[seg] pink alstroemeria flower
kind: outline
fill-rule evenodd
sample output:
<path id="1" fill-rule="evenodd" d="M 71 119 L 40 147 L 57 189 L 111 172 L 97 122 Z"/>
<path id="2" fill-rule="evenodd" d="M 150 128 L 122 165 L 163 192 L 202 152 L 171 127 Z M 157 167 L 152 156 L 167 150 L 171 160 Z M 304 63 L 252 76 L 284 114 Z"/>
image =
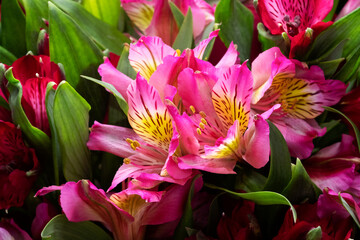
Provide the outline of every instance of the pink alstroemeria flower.
<path id="1" fill-rule="evenodd" d="M 118 184 L 128 178 L 135 178 L 137 183 L 143 188 L 151 188 L 163 181 L 184 184 L 194 173 L 190 170 L 182 170 L 178 168 L 176 158 L 179 141 L 177 132 L 167 108 L 161 99 L 159 94 L 154 87 L 150 85 L 145 79 L 138 74 L 137 79 L 131 83 L 127 91 L 127 96 L 129 107 L 128 118 L 133 130 L 127 128 L 108 125 L 97 123 L 93 124 L 88 144 L 89 149 L 96 150 L 106 151 L 125 158 L 124 163 L 119 169 L 115 176 L 109 191 Z"/>
<path id="2" fill-rule="evenodd" d="M 122 7 L 135 25 L 145 36 L 157 36 L 163 39 L 166 44 L 172 45 L 175 40 L 179 30 L 169 4 L 168 0 L 153 0 L 149 1 L 145 0 L 121 0 Z M 214 20 L 214 8 L 209 5 L 206 1 L 202 0 L 171 0 L 180 10 L 185 16 L 189 8 L 191 8 L 193 19 L 193 33 L 195 39 L 200 39 L 205 28 L 208 25 Z"/>
<path id="3" fill-rule="evenodd" d="M 17 225 L 13 219 L 1 219 L 0 224 L 0 239 L 5 240 L 10 240 L 14 239 L 19 240 L 32 240 L 32 239 L 28 234 L 27 232 L 22 229 Z"/>
<path id="4" fill-rule="evenodd" d="M 185 143 L 189 145 L 185 149 L 190 150 L 189 154 L 178 158 L 180 168 L 187 169 L 198 169 L 216 173 L 221 173 L 225 174 L 234 173 L 233 169 L 237 161 L 244 160 L 252 166 L 256 168 L 261 168 L 268 162 L 270 150 L 269 139 L 269 126 L 265 120 L 278 105 L 261 115 L 255 115 L 251 113 L 250 105 L 252 94 L 253 80 L 250 72 L 245 63 L 241 66 L 235 65 L 231 67 L 215 82 L 206 74 L 199 72 L 195 72 L 191 69 L 186 69 L 179 75 L 178 88 L 185 109 L 190 109 L 181 115 L 177 112 L 175 108 L 170 108 L 170 112 L 175 120 L 181 138 L 186 137 Z M 188 94 L 188 88 L 192 88 L 192 94 Z"/>
<path id="5" fill-rule="evenodd" d="M 44 188 L 38 191 L 36 196 L 40 196 L 56 190 L 61 190 L 60 201 L 62 209 L 69 221 L 77 222 L 90 220 L 101 222 L 107 229 L 113 233 L 114 239 L 118 240 L 123 239 L 143 239 L 146 227 L 146 225 L 156 225 L 174 221 L 179 219 L 182 215 L 184 205 L 191 185 L 191 180 L 183 186 L 177 185 L 171 185 L 163 191 L 133 190 L 127 189 L 120 192 L 107 195 L 102 189 L 99 189 L 88 180 L 81 180 L 77 182 L 68 182 L 62 186 L 52 186 Z M 201 178 L 195 181 L 195 192 L 199 191 L 202 186 Z"/>
<path id="6" fill-rule="evenodd" d="M 282 105 L 270 118 L 273 123 L 279 128 L 288 144 L 291 155 L 303 159 L 309 157 L 313 148 L 312 140 L 316 137 L 325 134 L 326 130 L 319 127 L 314 119 L 324 111 L 323 106 L 330 106 L 336 104 L 345 93 L 346 85 L 342 82 L 338 80 L 325 80 L 324 74 L 320 67 L 316 66 L 309 67 L 305 64 L 293 59 L 288 59 L 284 57 L 279 48 L 275 47 L 260 54 L 252 63 L 252 72 L 254 79 L 254 93 L 252 97 L 252 109 L 259 112 L 266 111 L 276 104 Z"/>

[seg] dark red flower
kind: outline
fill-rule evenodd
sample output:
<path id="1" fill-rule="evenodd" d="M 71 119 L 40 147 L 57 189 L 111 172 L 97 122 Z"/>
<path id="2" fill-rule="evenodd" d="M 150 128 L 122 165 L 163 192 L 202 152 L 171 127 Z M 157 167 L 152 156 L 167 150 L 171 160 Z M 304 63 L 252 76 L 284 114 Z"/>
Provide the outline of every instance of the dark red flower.
<path id="1" fill-rule="evenodd" d="M 7 209 L 13 206 L 19 207 L 23 205 L 23 203 L 36 179 L 36 174 L 38 167 L 38 161 L 34 150 L 26 146 L 23 141 L 21 131 L 14 124 L 0 120 L 0 198 L 0 209 Z"/>
<path id="2" fill-rule="evenodd" d="M 14 77 L 20 81 L 22 85 L 23 91 L 22 104 L 24 111 L 32 125 L 40 129 L 49 135 L 50 135 L 50 130 L 46 112 L 45 101 L 46 87 L 49 82 L 54 82 L 58 84 L 64 78 L 58 65 L 50 61 L 50 57 L 43 55 L 37 56 L 27 55 L 16 60 L 11 67 L 13 72 Z M 9 94 L 5 86 L 6 83 L 4 81 L 2 88 L 4 95 L 8 98 Z"/>

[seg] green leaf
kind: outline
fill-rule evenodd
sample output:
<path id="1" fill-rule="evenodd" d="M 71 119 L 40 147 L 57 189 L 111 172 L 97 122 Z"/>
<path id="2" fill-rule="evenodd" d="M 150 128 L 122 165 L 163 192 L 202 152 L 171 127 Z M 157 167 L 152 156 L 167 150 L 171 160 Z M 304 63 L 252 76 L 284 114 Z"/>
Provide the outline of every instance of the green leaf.
<path id="1" fill-rule="evenodd" d="M 179 49 L 181 52 L 187 48 L 192 48 L 193 38 L 193 20 L 192 15 L 191 8 L 189 8 L 184 20 L 182 24 L 178 34 L 174 42 L 172 47 L 175 49 Z"/>
<path id="2" fill-rule="evenodd" d="M 236 191 L 237 190 L 242 190 L 246 192 L 254 192 L 263 190 L 266 181 L 266 177 L 252 169 L 253 168 L 241 168 L 237 175 L 235 186 Z"/>
<path id="3" fill-rule="evenodd" d="M 117 28 L 119 20 L 120 14 L 120 5 L 118 0 L 109 0 L 105 1 L 97 0 L 81 0 L 81 4 L 86 10 L 99 19 L 100 19 L 105 22 L 114 27 Z"/>
<path id="4" fill-rule="evenodd" d="M 207 232 L 211 235 L 216 235 L 216 228 L 221 217 L 221 213 L 219 207 L 219 201 L 220 197 L 227 193 L 224 192 L 222 192 L 215 196 L 210 205 L 209 210 L 208 224 L 207 225 L 206 232 Z"/>
<path id="5" fill-rule="evenodd" d="M 228 47 L 232 40 L 237 46 L 240 56 L 242 62 L 250 58 L 250 53 L 252 44 L 253 28 L 254 17 L 250 10 L 247 9 L 240 1 L 234 0 L 221 0 L 218 4 L 215 11 L 215 22 L 220 24 L 220 29 L 219 35 L 222 40 Z"/>
<path id="6" fill-rule="evenodd" d="M 324 71 L 325 78 L 328 79 L 335 73 L 338 67 L 345 59 L 344 58 L 340 58 L 338 59 L 327 61 L 321 62 L 317 65 Z"/>
<path id="7" fill-rule="evenodd" d="M 352 126 L 355 133 L 356 138 L 357 142 L 357 145 L 360 152 L 360 134 L 359 130 L 354 122 L 344 114 L 338 110 L 330 107 L 324 107 L 325 110 L 339 114 L 347 120 L 351 125 Z"/>
<path id="8" fill-rule="evenodd" d="M 110 51 L 119 55 L 121 55 L 124 43 L 130 43 L 130 40 L 114 27 L 106 23 L 95 17 L 90 13 L 83 8 L 79 3 L 69 0 L 52 0 L 53 4 L 54 3 L 65 12 L 80 26 L 81 30 L 91 37 L 99 44 L 105 49 L 106 47 Z"/>
<path id="9" fill-rule="evenodd" d="M 123 73 L 129 77 L 133 79 L 135 79 L 137 74 L 136 72 L 130 64 L 129 59 L 129 45 L 127 44 L 125 44 L 120 58 L 119 62 L 116 69 Z"/>
<path id="10" fill-rule="evenodd" d="M 272 35 L 269 30 L 266 29 L 263 23 L 259 22 L 257 25 L 258 34 L 258 38 L 262 46 L 262 50 L 264 50 L 264 51 L 272 47 L 277 46 L 283 49 L 285 48 L 285 44 L 284 40 L 281 35 Z"/>
<path id="11" fill-rule="evenodd" d="M 77 181 L 81 179 L 91 179 L 92 172 L 90 158 L 90 153 L 86 145 L 89 135 L 89 131 L 88 127 L 90 106 L 70 85 L 68 82 L 63 81 L 58 85 L 53 102 L 53 122 L 55 131 L 61 154 L 61 160 L 64 176 L 67 181 Z"/>
<path id="12" fill-rule="evenodd" d="M 334 77 L 334 79 L 337 79 L 347 83 L 351 80 L 352 76 L 358 72 L 360 67 L 360 44 L 358 47 L 354 49 L 354 50 L 351 54 L 346 57 L 346 62 L 344 66 L 343 65 L 339 72 L 338 71 Z"/>
<path id="13" fill-rule="evenodd" d="M 306 58 L 310 60 L 319 58 L 335 46 L 339 44 L 343 39 L 348 39 L 347 43 L 346 43 L 344 48 L 343 57 L 347 57 L 353 49 L 358 47 L 360 44 L 359 32 L 360 32 L 360 24 L 353 24 L 360 21 L 360 7 L 358 9 L 340 19 L 324 31 L 316 38 L 309 51 Z"/>
<path id="14" fill-rule="evenodd" d="M 49 137 L 44 132 L 37 128 L 33 126 L 28 119 L 21 105 L 22 93 L 23 92 L 21 83 L 16 79 L 14 77 L 12 72 L 12 68 L 10 68 L 5 72 L 5 76 L 8 81 L 7 87 L 10 93 L 9 99 L 9 105 L 12 113 L 12 117 L 15 125 L 19 125 L 22 131 L 26 137 L 29 142 L 40 152 L 45 155 L 49 155 L 49 150 L 51 147 L 51 143 Z"/>
<path id="15" fill-rule="evenodd" d="M 2 46 L 10 52 L 14 54 L 15 56 L 20 57 L 26 54 L 27 50 L 26 51 L 25 30 L 25 16 L 20 7 L 17 0 L 4 0 L 1 5 L 1 40 Z"/>
<path id="16" fill-rule="evenodd" d="M 51 219 L 46 225 L 41 233 L 42 240 L 69 240 L 67 239 L 76 240 L 86 240 L 90 239 L 103 240 L 111 240 L 112 238 L 101 228 L 97 225 L 89 221 L 77 222 L 71 222 L 67 219 L 65 215 L 61 214 Z"/>
<path id="17" fill-rule="evenodd" d="M 209 187 L 209 188 L 221 190 L 230 194 L 235 197 L 238 197 L 252 201 L 257 204 L 260 205 L 286 205 L 290 207 L 292 211 L 294 222 L 298 221 L 297 220 L 297 214 L 295 209 L 287 198 L 280 194 L 275 192 L 269 191 L 262 191 L 247 193 L 240 193 L 234 192 L 224 188 L 218 187 L 214 185 L 209 184 L 205 184 L 205 186 Z"/>
<path id="18" fill-rule="evenodd" d="M 89 80 L 102 86 L 108 90 L 113 93 L 114 97 L 115 96 L 118 103 L 123 112 L 127 115 L 128 111 L 128 105 L 127 103 L 122 96 L 115 88 L 113 85 L 99 80 L 86 76 L 82 76 L 84 75 L 80 76 L 85 79 Z"/>
<path id="19" fill-rule="evenodd" d="M 184 16 L 180 9 L 176 6 L 174 2 L 169 1 L 169 5 L 172 13 L 176 22 L 178 27 L 180 28 L 182 25 L 185 17 Z"/>
<path id="20" fill-rule="evenodd" d="M 26 12 L 26 41 L 27 51 L 31 51 L 35 54 L 37 54 L 38 50 L 37 43 L 39 33 L 41 28 L 45 29 L 47 28 L 45 23 L 43 19 L 48 19 L 48 1 L 46 0 L 23 0 L 24 7 Z"/>
<path id="21" fill-rule="evenodd" d="M 306 236 L 306 240 L 321 240 L 322 238 L 322 233 L 321 226 L 319 226 L 317 227 L 312 229 L 308 232 Z"/>
<path id="22" fill-rule="evenodd" d="M 174 239 L 180 239 L 178 240 L 184 239 L 189 236 L 187 234 L 186 228 L 191 228 L 193 224 L 193 213 L 191 203 L 194 193 L 194 188 L 195 182 L 200 176 L 201 178 L 201 173 L 193 178 L 190 189 L 188 195 L 187 200 L 183 214 L 183 215 L 174 233 Z"/>
<path id="23" fill-rule="evenodd" d="M 45 101 L 47 114 L 49 122 L 51 133 L 52 142 L 53 164 L 54 177 L 55 183 L 56 185 L 60 185 L 63 179 L 62 168 L 61 151 L 57 132 L 55 126 L 53 110 L 55 95 L 56 91 L 53 87 L 57 84 L 54 82 L 49 82 L 46 89 Z"/>
<path id="24" fill-rule="evenodd" d="M 271 150 L 270 163 L 270 170 L 269 175 L 267 181 L 263 190 L 269 190 L 281 193 L 287 185 L 291 178 L 291 159 L 287 144 L 284 138 L 281 133 L 274 124 L 269 121 L 267 121 L 269 125 L 270 131 L 270 146 Z"/>
<path id="25" fill-rule="evenodd" d="M 80 75 L 82 74 L 94 77 L 98 77 L 97 69 L 99 64 L 103 62 L 101 51 L 86 35 L 82 30 L 72 19 L 49 1 L 50 27 L 49 35 L 50 39 L 50 53 L 52 61 L 63 64 L 65 70 L 67 82 L 77 90 L 89 103 L 92 107 L 91 116 L 95 119 L 101 120 L 105 112 L 105 106 L 102 102 L 106 100 L 107 93 L 100 87 L 81 78 Z"/>
<path id="26" fill-rule="evenodd" d="M 0 63 L 3 63 L 7 65 L 11 66 L 13 62 L 17 59 L 16 56 L 15 56 L 10 52 L 6 49 L 1 46 L 0 47 Z"/>
<path id="27" fill-rule="evenodd" d="M 348 212 L 356 224 L 359 229 L 360 227 L 360 223 L 356 213 L 353 210 L 346 201 L 341 195 L 340 191 L 338 195 L 341 203 Z"/>
<path id="28" fill-rule="evenodd" d="M 312 181 L 307 173 L 300 160 L 301 159 L 297 159 L 296 164 L 292 170 L 292 177 L 289 183 L 283 191 L 282 195 L 286 196 L 292 203 L 296 203 L 298 204 L 302 203 L 306 201 L 313 203 L 317 201 L 318 197 L 322 192 Z"/>

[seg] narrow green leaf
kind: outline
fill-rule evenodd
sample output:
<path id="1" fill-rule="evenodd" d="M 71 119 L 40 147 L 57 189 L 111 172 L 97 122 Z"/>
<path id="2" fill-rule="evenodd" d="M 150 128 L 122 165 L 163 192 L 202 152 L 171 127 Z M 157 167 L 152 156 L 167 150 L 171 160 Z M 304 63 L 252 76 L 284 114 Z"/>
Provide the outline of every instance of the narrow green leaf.
<path id="1" fill-rule="evenodd" d="M 3 63 L 7 65 L 11 66 L 13 62 L 17 59 L 16 56 L 15 56 L 10 52 L 6 49 L 1 46 L 0 47 L 0 63 Z"/>
<path id="2" fill-rule="evenodd" d="M 41 236 L 43 240 L 69 240 L 67 239 L 76 240 L 86 240 L 90 239 L 103 240 L 110 240 L 112 239 L 105 231 L 95 224 L 89 221 L 77 222 L 71 222 L 67 219 L 65 215 L 61 214 L 51 219 L 44 228 L 42 232 L 41 231 Z"/>
<path id="3" fill-rule="evenodd" d="M 23 0 L 24 7 L 26 12 L 26 41 L 27 51 L 31 51 L 35 54 L 37 54 L 38 50 L 37 45 L 38 36 L 41 28 L 45 29 L 47 28 L 44 19 L 48 19 L 48 1 L 46 0 Z"/>
<path id="4" fill-rule="evenodd" d="M 90 153 L 86 145 L 89 135 L 89 131 L 88 127 L 90 106 L 70 85 L 69 83 L 62 81 L 58 86 L 54 96 L 53 111 L 53 123 L 57 136 L 57 140 L 61 153 L 61 159 L 64 176 L 67 181 L 77 181 L 81 179 L 91 179 L 92 172 L 90 160 Z"/>
<path id="5" fill-rule="evenodd" d="M 323 22 L 327 22 L 332 20 L 334 15 L 336 11 L 338 6 L 339 0 L 334 0 L 333 3 L 333 5 L 332 10 L 331 10 L 323 21 Z"/>
<path id="6" fill-rule="evenodd" d="M 106 47 L 110 51 L 119 55 L 121 55 L 124 43 L 130 43 L 130 40 L 114 27 L 102 21 L 94 16 L 83 8 L 79 3 L 69 0 L 52 0 L 53 4 L 54 3 L 65 12 L 80 26 L 81 30 L 85 32 L 89 36 L 90 36 L 99 44 L 105 49 Z"/>
<path id="7" fill-rule="evenodd" d="M 0 106 L 8 110 L 10 110 L 10 107 L 8 103 L 4 98 L 0 96 Z"/>
<path id="8" fill-rule="evenodd" d="M 307 54 L 307 59 L 311 60 L 316 59 L 324 55 L 327 51 L 335 46 L 345 39 L 349 40 L 345 45 L 342 57 L 347 57 L 353 49 L 360 45 L 360 37 L 359 39 L 360 25 L 358 24 L 353 24 L 360 21 L 360 7 L 354 11 L 346 16 L 340 19 L 320 34 L 315 40 Z"/>
<path id="9" fill-rule="evenodd" d="M 26 51 L 25 30 L 25 16 L 20 7 L 17 0 L 3 0 L 1 6 L 1 38 L 2 46 L 10 52 L 14 54 L 15 56 L 20 57 L 26 54 L 27 50 Z"/>
<path id="10" fill-rule="evenodd" d="M 344 114 L 338 110 L 330 107 L 324 107 L 325 110 L 339 114 L 347 120 L 351 125 L 352 126 L 355 133 L 356 138 L 357 142 L 357 145 L 360 152 L 360 134 L 359 130 L 354 122 Z"/>
<path id="11" fill-rule="evenodd" d="M 49 82 L 46 89 L 45 101 L 47 114 L 49 122 L 51 133 L 52 145 L 54 176 L 55 183 L 56 185 L 60 185 L 63 179 L 62 172 L 61 152 L 59 143 L 58 136 L 55 126 L 53 110 L 55 94 L 56 93 L 54 88 L 53 87 L 57 84 L 53 82 Z"/>
<path id="12" fill-rule="evenodd" d="M 306 240 L 321 240 L 322 238 L 322 233 L 321 226 L 319 226 L 317 227 L 312 229 L 308 232 L 306 236 Z"/>
<path id="13" fill-rule="evenodd" d="M 181 52 L 187 48 L 192 48 L 193 38 L 193 21 L 191 9 L 189 8 L 182 25 L 176 38 L 174 42 L 172 47 L 175 49 L 179 49 Z"/>
<path id="14" fill-rule="evenodd" d="M 102 119 L 104 115 L 106 106 L 102 103 L 106 100 L 107 93 L 103 89 L 96 85 L 81 78 L 80 75 L 83 74 L 94 77 L 98 77 L 97 69 L 99 64 L 103 62 L 102 53 L 95 43 L 90 40 L 82 30 L 72 19 L 49 1 L 50 27 L 49 35 L 50 39 L 50 54 L 54 62 L 63 64 L 65 71 L 67 82 L 77 90 L 89 103 L 92 107 L 91 115 L 93 119 Z"/>
<path id="15" fill-rule="evenodd" d="M 359 71 L 360 65 L 360 44 L 358 47 L 354 49 L 354 50 L 350 55 L 346 57 L 346 62 L 344 66 L 343 65 L 339 72 L 338 71 L 334 77 L 334 78 L 342 81 L 346 83 L 348 83 L 354 74 L 356 74 L 357 71 Z"/>
<path id="16" fill-rule="evenodd" d="M 99 80 L 86 76 L 82 76 L 84 75 L 80 76 L 85 79 L 89 80 L 102 86 L 108 90 L 113 93 L 114 97 L 115 96 L 118 103 L 123 112 L 127 115 L 128 111 L 128 105 L 127 103 L 122 96 L 115 88 L 113 85 Z"/>
<path id="17" fill-rule="evenodd" d="M 292 211 L 294 222 L 298 221 L 297 220 L 297 214 L 295 209 L 287 198 L 280 194 L 275 192 L 269 191 L 262 191 L 247 193 L 240 193 L 234 192 L 224 188 L 218 187 L 214 185 L 209 184 L 205 184 L 207 187 L 224 191 L 236 197 L 238 197 L 252 201 L 257 204 L 260 205 L 286 205 L 290 207 Z"/>
<path id="18" fill-rule="evenodd" d="M 289 183 L 286 187 L 282 193 L 282 195 L 286 196 L 291 202 L 299 204 L 305 201 L 309 201 L 309 202 L 313 203 L 317 201 L 318 197 L 322 192 L 312 181 L 307 173 L 300 160 L 301 159 L 297 159 L 296 164 L 292 170 L 292 177 Z"/>
<path id="19" fill-rule="evenodd" d="M 232 40 L 237 46 L 240 56 L 242 62 L 250 58 L 250 54 L 252 42 L 254 17 L 250 10 L 247 9 L 240 1 L 234 0 L 221 0 L 218 4 L 215 11 L 215 22 L 220 24 L 220 29 L 219 35 L 222 40 L 228 47 Z"/>
<path id="20" fill-rule="evenodd" d="M 120 5 L 118 0 L 109 0 L 105 1 L 97 0 L 81 0 L 81 4 L 86 10 L 99 19 L 100 19 L 105 22 L 114 27 L 117 28 L 119 20 L 120 14 Z"/>
<path id="21" fill-rule="evenodd" d="M 291 179 L 291 160 L 289 151 L 285 140 L 281 133 L 274 124 L 269 121 L 268 122 L 270 130 L 270 146 L 271 150 L 270 165 L 270 170 L 269 174 L 268 179 L 265 185 L 264 190 L 269 190 L 281 193 Z"/>
<path id="22" fill-rule="evenodd" d="M 216 235 L 216 228 L 221 217 L 221 213 L 219 209 L 219 200 L 222 195 L 227 194 L 224 192 L 222 192 L 215 196 L 210 205 L 209 210 L 208 224 L 207 225 L 206 232 L 210 234 L 211 235 Z"/>
<path id="23" fill-rule="evenodd" d="M 21 105 L 22 93 L 23 92 L 21 83 L 16 79 L 14 77 L 12 72 L 12 68 L 10 68 L 5 72 L 5 76 L 8 81 L 7 87 L 10 93 L 9 101 L 9 105 L 12 113 L 12 117 L 15 125 L 19 125 L 22 131 L 30 143 L 38 150 L 45 155 L 49 155 L 49 150 L 51 147 L 51 143 L 49 138 L 44 132 L 37 128 L 33 126 L 28 119 Z"/>
<path id="24" fill-rule="evenodd" d="M 194 193 L 194 188 L 195 182 L 201 175 L 199 174 L 193 178 L 190 189 L 188 195 L 187 200 L 183 214 L 183 215 L 174 233 L 174 239 L 180 239 L 178 240 L 184 239 L 189 236 L 187 234 L 186 228 L 191 228 L 193 223 L 193 213 L 191 204 Z"/>
<path id="25" fill-rule="evenodd" d="M 176 6 L 174 2 L 169 1 L 169 5 L 171 9 L 172 13 L 174 17 L 178 27 L 180 28 L 182 25 L 185 17 L 184 16 L 180 9 Z"/>
<path id="26" fill-rule="evenodd" d="M 324 74 L 327 80 L 328 79 L 334 74 L 341 63 L 345 61 L 345 58 L 341 58 L 337 59 L 328 61 L 321 62 L 317 65 L 324 71 Z"/>
<path id="27" fill-rule="evenodd" d="M 359 229 L 360 227 L 360 223 L 356 213 L 353 210 L 346 201 L 341 195 L 340 191 L 338 195 L 341 203 L 348 212 L 358 227 Z"/>
<path id="28" fill-rule="evenodd" d="M 129 59 L 129 47 L 131 47 L 127 44 L 125 44 L 119 62 L 116 69 L 123 73 L 129 77 L 133 79 L 135 79 L 137 74 L 136 72 L 130 64 Z"/>

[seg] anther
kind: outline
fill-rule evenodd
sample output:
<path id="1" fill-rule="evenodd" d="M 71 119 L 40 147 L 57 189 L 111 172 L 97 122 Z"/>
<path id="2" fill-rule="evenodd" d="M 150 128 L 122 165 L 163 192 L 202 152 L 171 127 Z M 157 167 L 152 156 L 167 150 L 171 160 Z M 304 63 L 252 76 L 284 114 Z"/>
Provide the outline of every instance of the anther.
<path id="1" fill-rule="evenodd" d="M 40 76 L 37 72 L 35 75 L 38 79 Z"/>
<path id="2" fill-rule="evenodd" d="M 124 158 L 123 161 L 124 164 L 130 164 L 131 160 L 128 158 Z"/>
<path id="3" fill-rule="evenodd" d="M 181 54 L 181 50 L 180 49 L 176 49 L 177 56 L 180 56 Z"/>
<path id="4" fill-rule="evenodd" d="M 202 133 L 200 128 L 197 128 L 197 132 L 200 136 L 201 134 Z"/>
<path id="5" fill-rule="evenodd" d="M 201 118 L 201 122 L 206 125 L 208 124 L 206 120 L 203 118 Z"/>
<path id="6" fill-rule="evenodd" d="M 194 114 L 196 111 L 195 112 L 195 107 L 192 105 L 189 107 L 192 113 Z"/>
<path id="7" fill-rule="evenodd" d="M 200 121 L 199 127 L 203 130 L 205 127 L 205 125 L 201 122 Z"/>
<path id="8" fill-rule="evenodd" d="M 200 111 L 199 114 L 204 118 L 206 118 L 206 114 L 202 111 Z"/>
<path id="9" fill-rule="evenodd" d="M 127 138 L 126 141 L 127 143 L 132 144 L 133 142 L 134 141 L 129 138 Z"/>

